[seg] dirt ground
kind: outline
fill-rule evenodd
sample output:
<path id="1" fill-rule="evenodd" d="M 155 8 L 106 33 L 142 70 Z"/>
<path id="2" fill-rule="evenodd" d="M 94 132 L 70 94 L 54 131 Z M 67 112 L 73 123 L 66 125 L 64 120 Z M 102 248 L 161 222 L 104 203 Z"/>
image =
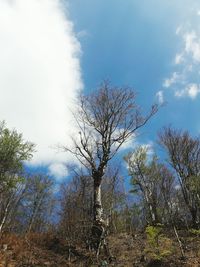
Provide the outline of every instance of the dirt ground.
<path id="1" fill-rule="evenodd" d="M 99 266 L 104 267 L 108 266 L 127 267 L 154 267 L 158 266 L 169 267 L 200 267 L 200 237 L 187 235 L 180 233 L 184 251 L 185 257 L 181 257 L 181 252 L 176 239 L 172 234 L 166 239 L 170 245 L 170 252 L 168 252 L 159 259 L 149 247 L 145 234 L 132 234 L 123 233 L 119 234 L 111 235 L 108 238 L 110 251 L 113 257 L 111 263 L 105 256 L 103 250 L 100 252 L 99 261 L 97 262 L 94 251 L 88 251 L 84 244 L 69 244 L 68 240 L 63 240 L 49 234 L 38 234 L 30 235 L 24 238 L 9 234 L 0 239 L 0 267 L 31 267 L 35 266 L 40 267 L 58 267 L 73 267 L 77 266 L 82 267 L 92 267 Z M 163 244 L 159 244 L 161 252 L 165 250 Z"/>

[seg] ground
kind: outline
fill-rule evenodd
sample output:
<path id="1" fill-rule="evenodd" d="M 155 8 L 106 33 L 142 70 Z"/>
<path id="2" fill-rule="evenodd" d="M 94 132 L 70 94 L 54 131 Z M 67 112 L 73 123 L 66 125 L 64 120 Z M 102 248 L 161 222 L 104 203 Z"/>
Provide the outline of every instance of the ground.
<path id="1" fill-rule="evenodd" d="M 113 256 L 112 262 L 110 264 L 101 250 L 98 264 L 97 262 L 94 251 L 89 251 L 83 243 L 79 242 L 71 244 L 65 239 L 60 239 L 51 234 L 32 234 L 23 238 L 19 236 L 8 234 L 3 236 L 0 241 L 0 267 L 49 267 L 66 266 L 73 267 L 77 266 L 82 267 L 112 266 L 123 267 L 154 267 L 158 266 L 169 267 L 200 267 L 200 237 L 195 235 L 187 234 L 185 231 L 179 232 L 184 249 L 185 257 L 181 257 L 181 252 L 177 241 L 172 232 L 166 233 L 167 238 L 161 239 L 159 245 L 159 249 L 152 247 L 152 244 L 148 242 L 144 233 L 131 234 L 123 233 L 113 234 L 108 237 L 110 250 Z"/>

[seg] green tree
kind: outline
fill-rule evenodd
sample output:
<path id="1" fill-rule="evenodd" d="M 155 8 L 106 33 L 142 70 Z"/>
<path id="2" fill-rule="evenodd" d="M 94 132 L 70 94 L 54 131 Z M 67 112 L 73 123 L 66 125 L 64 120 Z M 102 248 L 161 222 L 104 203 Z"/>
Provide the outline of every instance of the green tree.
<path id="1" fill-rule="evenodd" d="M 15 198 L 19 183 L 22 182 L 24 161 L 30 160 L 32 156 L 34 149 L 34 144 L 23 140 L 22 134 L 20 134 L 15 130 L 11 130 L 7 128 L 5 122 L 1 122 L 0 125 L 0 232 L 1 232 L 5 224 L 10 212 L 12 209 L 12 204 Z"/>

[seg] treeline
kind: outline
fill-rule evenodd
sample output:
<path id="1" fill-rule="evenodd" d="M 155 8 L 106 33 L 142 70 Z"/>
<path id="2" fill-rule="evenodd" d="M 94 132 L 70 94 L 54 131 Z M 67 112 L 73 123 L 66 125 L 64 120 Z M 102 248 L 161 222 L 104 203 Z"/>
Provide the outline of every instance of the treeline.
<path id="1" fill-rule="evenodd" d="M 188 132 L 173 129 L 169 127 L 164 129 L 159 133 L 158 140 L 160 146 L 159 150 L 163 149 L 164 159 L 160 160 L 156 153 L 146 146 L 140 146 L 127 154 L 124 158 L 128 168 L 129 178 L 125 177 L 121 174 L 120 169 L 116 169 L 111 165 L 105 175 L 102 184 L 102 204 L 104 211 L 104 219 L 108 221 L 109 233 L 115 233 L 124 232 L 133 233 L 140 231 L 144 231 L 147 226 L 155 226 L 160 225 L 173 230 L 173 228 L 190 230 L 200 228 L 200 139 L 191 137 Z M 78 173 L 73 178 L 71 182 L 62 186 L 61 197 L 60 230 L 67 236 L 73 239 L 79 238 L 87 240 L 88 236 L 88 231 L 92 225 L 93 217 L 93 182 L 90 176 Z"/>
<path id="2" fill-rule="evenodd" d="M 119 168 L 109 167 L 104 177 L 102 185 L 102 203 L 104 211 L 104 218 L 108 221 L 109 231 L 113 233 L 122 232 L 133 232 L 144 229 L 148 225 L 162 224 L 167 227 L 192 228 L 199 228 L 200 210 L 200 139 L 191 137 L 189 133 L 166 127 L 159 135 L 158 141 L 168 157 L 167 162 L 161 162 L 158 156 L 147 147 L 141 146 L 128 153 L 124 158 L 128 168 L 130 182 L 122 175 Z M 24 161 L 31 159 L 34 149 L 34 145 L 23 140 L 22 135 L 13 130 L 7 129 L 5 123 L 1 123 L 0 134 L 0 232 L 11 232 L 23 234 L 29 232 L 40 232 L 55 231 L 72 240 L 79 238 L 86 241 L 93 222 L 93 181 L 87 172 L 83 169 L 73 169 L 71 181 L 64 181 L 59 191 L 55 191 L 55 183 L 52 177 L 42 174 L 31 174 L 26 172 L 24 168 Z M 113 165 L 117 165 L 116 161 Z"/>
<path id="3" fill-rule="evenodd" d="M 113 157 L 121 146 L 136 130 L 144 125 L 157 111 L 154 106 L 148 116 L 142 117 L 135 109 L 135 104 L 130 104 L 130 99 L 134 100 L 135 95 L 121 88 L 109 88 L 107 83 L 101 90 L 87 98 L 81 98 L 80 107 L 82 111 L 78 113 L 83 124 L 79 123 L 80 129 L 79 140 L 74 140 L 76 150 L 65 149 L 77 156 L 82 164 L 82 168 L 72 168 L 71 178 L 63 182 L 59 189 L 53 178 L 43 173 L 27 173 L 26 162 L 32 158 L 35 148 L 34 144 L 24 141 L 23 137 L 15 130 L 8 129 L 3 121 L 0 126 L 0 234 L 9 232 L 18 234 L 51 232 L 55 233 L 72 241 L 79 240 L 89 244 L 89 236 L 94 222 L 106 228 L 109 233 L 128 232 L 132 233 L 138 230 L 144 230 L 147 225 L 157 226 L 162 224 L 167 227 L 190 228 L 199 229 L 200 225 L 200 138 L 191 136 L 188 132 L 174 129 L 170 127 L 163 129 L 158 135 L 158 142 L 166 159 L 159 159 L 158 155 L 144 146 L 136 147 L 124 157 L 124 162 L 127 166 L 128 178 L 123 175 Z"/>
<path id="4" fill-rule="evenodd" d="M 149 225 L 155 225 L 159 223 L 169 226 L 176 225 L 183 228 L 188 228 L 190 227 L 199 228 L 200 224 L 200 171 L 200 138 L 194 138 L 186 131 L 176 130 L 170 127 L 163 129 L 158 136 L 158 142 L 163 149 L 168 160 L 160 160 L 156 154 L 148 155 L 148 149 L 144 147 L 139 147 L 125 157 L 128 167 L 133 189 L 132 192 L 140 195 L 139 209 L 143 211 L 143 220 Z"/>
<path id="5" fill-rule="evenodd" d="M 52 212 L 55 207 L 54 182 L 51 178 L 43 174 L 30 174 L 25 169 L 25 162 L 31 159 L 34 152 L 34 144 L 24 141 L 22 135 L 15 130 L 11 130 L 7 128 L 5 122 L 1 122 L 0 127 L 0 235 L 4 232 L 10 232 L 23 234 L 31 231 L 36 232 L 47 231 L 51 221 Z"/>

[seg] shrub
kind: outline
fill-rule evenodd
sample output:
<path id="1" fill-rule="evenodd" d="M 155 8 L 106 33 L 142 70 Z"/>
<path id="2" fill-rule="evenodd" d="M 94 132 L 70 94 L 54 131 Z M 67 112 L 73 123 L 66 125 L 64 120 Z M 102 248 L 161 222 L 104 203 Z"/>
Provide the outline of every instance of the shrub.
<path id="1" fill-rule="evenodd" d="M 198 229 L 193 229 L 193 228 L 188 231 L 193 235 L 197 236 L 198 238 L 200 235 L 200 229 L 196 230 Z"/>
<path id="2" fill-rule="evenodd" d="M 157 260 L 160 261 L 164 259 L 166 257 L 172 254 L 173 247 L 172 245 L 172 241 L 168 238 L 162 234 L 162 225 L 160 224 L 155 225 L 157 226 L 147 226 L 146 228 L 147 242 L 146 246 L 145 251 L 149 257 L 153 260 Z"/>

